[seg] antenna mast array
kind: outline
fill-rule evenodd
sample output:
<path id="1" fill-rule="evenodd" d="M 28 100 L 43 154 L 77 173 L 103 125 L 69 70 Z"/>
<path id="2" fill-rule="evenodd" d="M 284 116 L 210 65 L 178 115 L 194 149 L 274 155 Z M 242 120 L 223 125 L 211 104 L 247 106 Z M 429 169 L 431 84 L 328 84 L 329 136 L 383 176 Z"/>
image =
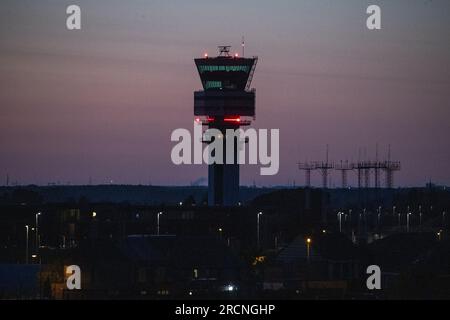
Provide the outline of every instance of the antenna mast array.
<path id="1" fill-rule="evenodd" d="M 401 170 L 401 165 L 399 161 L 391 161 L 391 155 L 390 146 L 389 144 L 388 156 L 387 160 L 381 161 L 378 160 L 378 144 L 376 148 L 376 157 L 375 161 L 365 160 L 360 160 L 360 154 L 357 162 L 341 161 L 338 163 L 330 162 L 328 157 L 329 155 L 329 149 L 327 145 L 325 162 L 314 161 L 301 163 L 297 164 L 299 169 L 305 171 L 305 187 L 311 187 L 311 172 L 315 170 L 320 170 L 322 175 L 322 188 L 328 188 L 328 184 L 329 170 L 333 169 L 341 172 L 341 187 L 344 188 L 348 187 L 347 172 L 350 171 L 356 170 L 357 174 L 358 188 L 363 188 L 362 181 L 364 177 L 364 188 L 370 188 L 370 178 L 372 171 L 374 174 L 374 188 L 380 188 L 380 171 L 385 172 L 386 179 L 385 186 L 387 188 L 393 188 L 394 180 L 394 172 Z"/>

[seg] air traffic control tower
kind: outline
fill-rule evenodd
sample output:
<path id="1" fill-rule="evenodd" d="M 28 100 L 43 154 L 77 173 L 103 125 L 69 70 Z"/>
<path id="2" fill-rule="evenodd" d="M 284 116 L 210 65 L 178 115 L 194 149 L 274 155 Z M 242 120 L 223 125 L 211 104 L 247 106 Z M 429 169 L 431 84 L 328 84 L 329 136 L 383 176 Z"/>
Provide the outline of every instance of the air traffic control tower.
<path id="1" fill-rule="evenodd" d="M 225 164 L 226 154 L 225 150 L 226 142 L 225 129 L 236 129 L 250 124 L 255 115 L 255 89 L 250 89 L 251 83 L 258 59 L 257 57 L 247 58 L 230 54 L 230 46 L 219 46 L 219 57 L 208 57 L 207 53 L 203 58 L 194 59 L 204 90 L 194 92 L 194 113 L 196 120 L 209 128 L 215 128 L 222 132 L 224 151 L 224 164 L 210 164 L 208 168 L 208 205 L 213 206 L 237 206 L 239 201 L 239 165 L 236 160 L 238 143 L 234 140 L 234 164 Z"/>

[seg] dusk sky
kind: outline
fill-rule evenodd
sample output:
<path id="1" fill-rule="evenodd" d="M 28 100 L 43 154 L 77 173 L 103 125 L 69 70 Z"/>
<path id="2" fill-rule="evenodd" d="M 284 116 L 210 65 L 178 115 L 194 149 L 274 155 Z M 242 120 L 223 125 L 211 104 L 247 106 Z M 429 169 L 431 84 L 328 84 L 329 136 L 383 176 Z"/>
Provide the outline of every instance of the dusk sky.
<path id="1" fill-rule="evenodd" d="M 84 1 L 2 0 L 0 6 L 0 185 L 5 184 L 6 177 L 21 184 L 40 184 L 55 183 L 88 184 L 90 176 L 94 184 L 111 183 L 169 185 L 186 185 L 207 176 L 207 165 L 176 166 L 171 163 L 171 132 L 178 127 L 193 130 L 193 91 L 202 87 L 192 58 L 205 54 L 216 55 L 216 45 L 231 45 L 240 52 L 241 36 L 246 38 L 246 55 L 260 56 L 253 83 L 257 98 L 255 128 L 280 128 L 280 172 L 274 176 L 259 176 L 259 166 L 242 166 L 240 184 L 265 186 L 291 184 L 304 185 L 304 173 L 297 169 L 297 161 L 324 159 L 326 143 L 330 146 L 330 160 L 358 160 L 358 150 L 366 150 L 367 158 L 375 158 L 375 144 L 379 144 L 379 158 L 384 160 L 390 143 L 392 159 L 402 161 L 402 170 L 395 175 L 395 186 L 422 186 L 430 180 L 438 184 L 450 185 L 450 0 L 337 1 L 333 0 L 249 1 L 119 0 Z M 77 31 L 66 30 L 66 7 L 71 4 L 80 5 L 82 13 L 82 29 Z M 369 4 L 378 4 L 382 11 L 382 30 L 370 31 L 366 28 L 366 9 Z M 338 172 L 332 174 L 331 184 L 340 185 Z M 313 175 L 313 185 L 320 185 L 319 172 Z M 355 186 L 356 174 L 350 174 L 349 183 Z"/>

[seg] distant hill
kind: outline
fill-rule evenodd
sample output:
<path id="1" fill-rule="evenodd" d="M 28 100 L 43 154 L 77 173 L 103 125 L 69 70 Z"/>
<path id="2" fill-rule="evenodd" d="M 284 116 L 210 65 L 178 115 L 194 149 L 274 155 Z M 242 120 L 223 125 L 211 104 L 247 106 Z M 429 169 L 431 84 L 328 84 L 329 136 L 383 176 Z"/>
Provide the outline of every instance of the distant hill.
<path id="1" fill-rule="evenodd" d="M 240 201 L 244 204 L 252 203 L 253 205 L 267 207 L 273 206 L 286 208 L 313 207 L 319 207 L 323 206 L 339 208 L 362 206 L 392 208 L 395 204 L 398 208 L 409 206 L 416 208 L 421 204 L 424 209 L 432 204 L 434 208 L 450 208 L 450 189 L 443 187 L 381 189 L 359 189 L 355 188 L 349 189 L 328 189 L 324 192 L 321 188 L 313 188 L 309 189 L 278 186 L 261 188 L 240 186 Z M 107 203 L 127 203 L 135 205 L 173 205 L 181 202 L 201 204 L 207 201 L 207 186 L 160 186 L 138 185 L 93 185 L 65 186 L 43 186 L 29 185 L 27 186 L 0 186 L 0 204 L 36 204 L 74 202 Z"/>
<path id="2" fill-rule="evenodd" d="M 155 186 L 133 185 L 110 185 L 80 186 L 40 186 L 30 185 L 28 186 L 0 187 L 0 204 L 17 203 L 29 203 L 27 204 L 50 203 L 77 202 L 81 200 L 93 203 L 125 203 L 147 205 L 158 205 L 162 204 L 171 205 L 181 202 L 194 199 L 199 204 L 207 200 L 207 187 L 201 186 Z M 276 188 L 241 187 L 240 196 L 242 203 L 247 203 L 259 195 L 273 191 Z"/>

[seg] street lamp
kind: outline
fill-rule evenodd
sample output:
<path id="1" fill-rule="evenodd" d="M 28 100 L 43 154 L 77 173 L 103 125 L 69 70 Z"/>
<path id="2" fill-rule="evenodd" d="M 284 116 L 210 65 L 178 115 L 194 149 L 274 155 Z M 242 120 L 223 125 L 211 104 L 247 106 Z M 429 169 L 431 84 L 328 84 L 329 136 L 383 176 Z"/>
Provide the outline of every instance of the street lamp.
<path id="1" fill-rule="evenodd" d="M 160 212 L 157 214 L 157 235 L 160 235 L 160 216 L 164 213 Z"/>
<path id="2" fill-rule="evenodd" d="M 442 225 L 444 228 L 445 224 L 445 217 L 446 213 L 444 210 L 442 213 Z"/>
<path id="3" fill-rule="evenodd" d="M 410 211 L 407 215 L 407 232 L 409 232 L 410 224 L 410 217 L 412 214 Z"/>
<path id="4" fill-rule="evenodd" d="M 420 204 L 419 209 L 419 225 L 421 229 L 422 221 L 422 207 Z"/>
<path id="5" fill-rule="evenodd" d="M 311 238 L 307 238 L 306 240 L 307 248 L 307 262 L 309 265 L 310 261 L 310 250 Z"/>
<path id="6" fill-rule="evenodd" d="M 408 226 L 408 216 L 410 215 L 411 211 L 410 212 L 410 207 L 408 204 L 406 213 L 407 219 L 407 233 L 409 229 Z"/>
<path id="7" fill-rule="evenodd" d="M 260 212 L 257 215 L 257 249 L 261 248 L 260 247 L 260 216 L 264 213 Z"/>
<path id="8" fill-rule="evenodd" d="M 338 214 L 339 226 L 339 231 L 341 234 L 342 230 L 342 214 L 343 214 L 342 212 L 338 212 L 337 216 Z"/>
<path id="9" fill-rule="evenodd" d="M 29 250 L 29 226 L 27 225 L 25 225 L 26 231 L 26 246 L 25 259 L 25 263 L 28 264 Z"/>
<path id="10" fill-rule="evenodd" d="M 39 212 L 35 214 L 36 226 L 36 253 L 38 253 L 40 245 L 39 242 L 39 234 L 38 230 L 39 232 L 38 223 L 38 218 L 41 214 L 41 212 Z"/>
<path id="11" fill-rule="evenodd" d="M 367 225 L 366 212 L 366 208 L 364 208 L 363 211 L 363 218 L 364 228 L 364 232 L 367 233 Z"/>
<path id="12" fill-rule="evenodd" d="M 381 206 L 379 206 L 378 209 L 378 227 L 380 227 L 381 217 Z"/>

